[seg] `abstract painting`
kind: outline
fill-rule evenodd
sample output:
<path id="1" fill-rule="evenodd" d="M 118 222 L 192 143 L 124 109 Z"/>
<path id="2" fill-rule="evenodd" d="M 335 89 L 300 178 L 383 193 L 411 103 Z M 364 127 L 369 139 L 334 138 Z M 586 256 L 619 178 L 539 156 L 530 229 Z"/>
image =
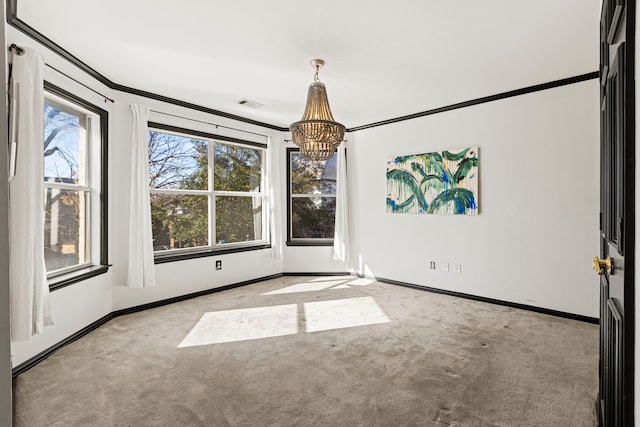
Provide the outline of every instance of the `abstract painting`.
<path id="1" fill-rule="evenodd" d="M 478 215 L 478 147 L 469 148 L 395 157 L 388 161 L 386 174 L 387 182 L 387 212 L 395 213 L 455 214 Z"/>

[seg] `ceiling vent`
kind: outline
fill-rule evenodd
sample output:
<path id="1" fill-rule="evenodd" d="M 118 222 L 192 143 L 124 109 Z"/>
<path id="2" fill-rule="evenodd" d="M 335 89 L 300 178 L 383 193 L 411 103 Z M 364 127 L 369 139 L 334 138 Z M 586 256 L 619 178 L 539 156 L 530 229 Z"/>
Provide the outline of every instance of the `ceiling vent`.
<path id="1" fill-rule="evenodd" d="M 260 109 L 263 105 L 263 104 L 243 98 L 235 103 L 241 105 L 255 109 Z"/>

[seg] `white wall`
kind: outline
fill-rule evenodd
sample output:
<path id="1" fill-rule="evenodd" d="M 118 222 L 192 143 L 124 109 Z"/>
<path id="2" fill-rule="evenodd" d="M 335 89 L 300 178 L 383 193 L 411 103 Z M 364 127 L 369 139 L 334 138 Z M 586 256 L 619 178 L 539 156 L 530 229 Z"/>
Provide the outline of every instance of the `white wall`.
<path id="1" fill-rule="evenodd" d="M 76 284 L 59 289 L 51 293 L 51 307 L 55 324 L 44 328 L 44 332 L 28 341 L 12 342 L 13 363 L 14 367 L 63 340 L 88 325 L 110 313 L 112 304 L 112 295 L 111 280 L 114 275 L 110 272 Z"/>
<path id="2" fill-rule="evenodd" d="M 346 263 L 333 260 L 333 246 L 290 246 L 285 248 L 284 255 L 284 273 L 316 273 L 329 272 L 349 273 Z"/>
<path id="3" fill-rule="evenodd" d="M 416 284 L 594 317 L 598 317 L 598 282 L 590 267 L 590 260 L 598 251 L 598 164 L 599 148 L 598 81 L 590 81 L 357 132 L 349 154 L 351 196 L 353 221 L 352 266 L 357 272 Z M 479 146 L 479 216 L 448 216 L 386 213 L 386 162 L 390 157 L 459 148 Z M 450 272 L 446 273 L 440 269 L 443 262 L 450 262 Z M 454 264 L 462 265 L 462 275 L 455 274 Z M 428 270 L 429 261 L 436 261 L 438 269 Z"/>
<path id="4" fill-rule="evenodd" d="M 282 272 L 282 261 L 271 258 L 269 249 L 253 251 L 187 260 L 156 265 L 156 287 L 133 289 L 124 286 L 124 281 L 114 284 L 114 310 L 120 309 L 214 288 L 280 273 Z M 222 260 L 222 270 L 215 271 L 215 260 Z"/>

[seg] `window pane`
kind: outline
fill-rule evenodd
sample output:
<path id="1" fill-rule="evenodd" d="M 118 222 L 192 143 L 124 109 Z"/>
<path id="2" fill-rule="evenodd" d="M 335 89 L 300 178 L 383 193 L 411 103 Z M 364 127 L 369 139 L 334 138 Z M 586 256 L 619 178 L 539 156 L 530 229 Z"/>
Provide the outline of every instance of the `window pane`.
<path id="1" fill-rule="evenodd" d="M 291 194 L 336 194 L 337 156 L 333 156 L 332 158 L 325 161 L 314 161 L 305 159 L 300 152 L 291 152 Z"/>
<path id="2" fill-rule="evenodd" d="M 246 147 L 241 147 L 223 144 L 216 142 L 214 145 L 214 189 L 218 191 L 228 191 L 261 192 L 262 157 L 262 150 Z"/>
<path id="3" fill-rule="evenodd" d="M 292 221 L 291 238 L 296 239 L 306 239 L 311 238 L 334 239 L 335 216 L 336 200 L 334 197 L 294 197 L 291 201 L 291 209 Z"/>
<path id="4" fill-rule="evenodd" d="M 216 237 L 218 244 L 232 243 L 259 240 L 263 240 L 262 229 L 262 213 L 263 215 L 262 197 L 222 196 L 216 196 Z"/>
<path id="5" fill-rule="evenodd" d="M 87 228 L 88 220 L 88 193 L 83 191 L 74 191 L 45 188 L 44 252 L 46 268 L 48 272 L 86 263 L 89 259 L 88 249 L 88 232 Z"/>
<path id="6" fill-rule="evenodd" d="M 208 196 L 192 195 L 151 194 L 151 207 L 153 242 L 155 251 L 204 246 L 208 245 Z"/>
<path id="7" fill-rule="evenodd" d="M 151 188 L 204 190 L 208 190 L 208 167 L 207 142 L 205 141 L 182 136 L 154 131 L 149 131 L 149 184 Z"/>
<path id="8" fill-rule="evenodd" d="M 86 116 L 82 113 L 73 111 L 49 100 L 45 100 L 44 109 L 44 144 L 43 148 L 44 158 L 44 181 L 80 184 L 85 184 L 86 166 L 87 159 L 86 132 L 85 128 Z"/>

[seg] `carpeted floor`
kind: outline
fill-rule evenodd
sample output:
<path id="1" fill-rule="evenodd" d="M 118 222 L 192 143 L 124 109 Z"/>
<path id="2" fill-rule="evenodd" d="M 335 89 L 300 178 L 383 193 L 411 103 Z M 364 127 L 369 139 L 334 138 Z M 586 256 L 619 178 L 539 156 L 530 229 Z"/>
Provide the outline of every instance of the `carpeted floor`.
<path id="1" fill-rule="evenodd" d="M 595 405 L 597 391 L 598 329 L 595 325 L 350 277 L 283 277 L 117 318 L 61 350 L 14 380 L 14 420 L 16 426 L 295 426 L 596 426 Z"/>

